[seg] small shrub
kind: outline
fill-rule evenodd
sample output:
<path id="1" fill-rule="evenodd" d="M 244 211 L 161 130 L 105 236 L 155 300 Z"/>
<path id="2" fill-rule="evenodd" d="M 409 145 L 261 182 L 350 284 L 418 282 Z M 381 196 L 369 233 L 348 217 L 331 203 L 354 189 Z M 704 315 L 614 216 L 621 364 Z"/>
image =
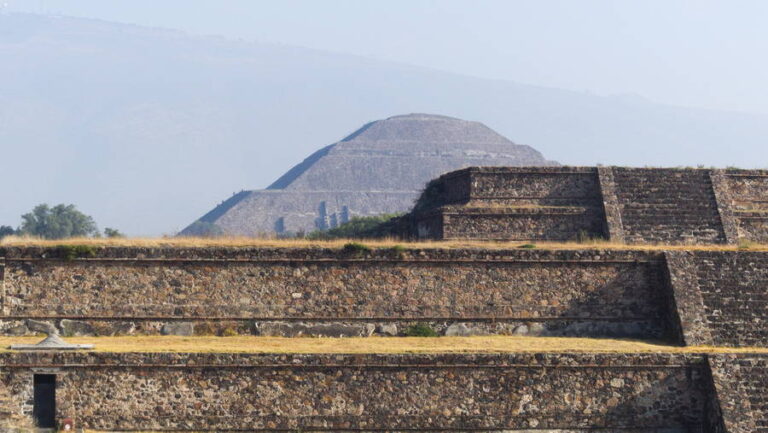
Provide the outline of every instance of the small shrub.
<path id="1" fill-rule="evenodd" d="M 536 245 L 534 244 L 525 244 L 518 246 L 518 248 L 525 249 L 535 249 L 536 247 Z"/>
<path id="2" fill-rule="evenodd" d="M 96 250 L 93 246 L 87 245 L 61 245 L 56 247 L 55 252 L 58 257 L 66 261 L 70 261 L 78 258 L 93 257 L 96 255 Z"/>
<path id="3" fill-rule="evenodd" d="M 402 258 L 407 250 L 404 246 L 400 245 L 396 245 L 392 247 L 389 250 L 392 254 L 394 256 L 397 258 Z"/>
<path id="4" fill-rule="evenodd" d="M 344 245 L 342 249 L 342 253 L 355 257 L 359 257 L 363 255 L 371 252 L 371 248 L 364 244 L 355 242 L 351 242 Z"/>
<path id="5" fill-rule="evenodd" d="M 239 335 L 238 331 L 231 327 L 226 327 L 221 333 L 222 338 L 223 337 L 231 337 Z"/>
<path id="6" fill-rule="evenodd" d="M 419 323 L 410 326 L 404 331 L 405 335 L 411 337 L 434 337 L 438 336 L 437 332 L 428 325 L 426 324 Z"/>
<path id="7" fill-rule="evenodd" d="M 194 335 L 199 336 L 216 336 L 216 327 L 214 323 L 210 322 L 202 322 L 200 323 L 196 323 L 194 327 Z"/>
<path id="8" fill-rule="evenodd" d="M 371 239 L 384 238 L 396 235 L 398 230 L 398 221 L 402 216 L 402 214 L 383 214 L 374 216 L 356 216 L 334 228 L 326 230 L 316 230 L 307 234 L 306 238 L 312 240 L 349 239 Z"/>
<path id="9" fill-rule="evenodd" d="M 107 238 L 124 238 L 125 236 L 124 234 L 119 231 L 119 230 L 108 227 L 104 229 L 104 236 Z"/>
<path id="10" fill-rule="evenodd" d="M 595 244 L 607 241 L 604 237 L 589 232 L 585 230 L 579 230 L 576 237 L 576 242 L 580 244 Z"/>

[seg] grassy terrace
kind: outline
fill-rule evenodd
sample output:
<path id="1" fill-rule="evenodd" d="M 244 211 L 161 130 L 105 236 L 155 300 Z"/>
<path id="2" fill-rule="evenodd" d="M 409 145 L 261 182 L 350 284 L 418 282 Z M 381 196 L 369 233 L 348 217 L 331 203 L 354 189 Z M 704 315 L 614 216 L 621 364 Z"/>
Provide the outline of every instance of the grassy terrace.
<path id="1" fill-rule="evenodd" d="M 431 338 L 409 337 L 325 338 L 294 338 L 249 336 L 213 337 L 130 336 L 126 337 L 75 337 L 65 339 L 71 343 L 94 343 L 96 352 L 127 352 L 248 353 L 329 353 L 334 354 L 445 353 L 538 353 L 547 352 L 570 353 L 768 353 L 768 348 L 684 347 L 670 346 L 665 344 L 625 340 L 574 338 L 499 336 L 477 337 L 441 337 Z M 10 344 L 29 344 L 39 342 L 42 337 L 0 337 L 0 351 L 7 352 Z"/>
<path id="2" fill-rule="evenodd" d="M 673 250 L 721 251 L 747 250 L 752 251 L 768 251 L 768 245 L 748 243 L 737 245 L 630 245 L 598 240 L 592 240 L 584 242 L 561 242 L 513 241 L 509 242 L 497 241 L 427 241 L 409 242 L 393 239 L 376 239 L 354 240 L 350 239 L 323 241 L 300 239 L 279 239 L 232 237 L 214 238 L 187 238 L 183 237 L 163 238 L 76 238 L 60 240 L 46 240 L 9 236 L 0 241 L 0 247 L 17 247 L 30 246 L 53 247 L 64 245 L 88 245 L 92 246 L 164 248 L 172 247 L 187 248 L 226 247 L 303 248 L 341 248 L 349 242 L 360 242 L 372 248 L 390 248 L 397 245 L 415 249 L 457 249 L 466 248 L 495 250 L 519 248 L 524 245 L 528 247 L 532 245 L 539 249 L 562 250 L 595 249 L 638 250 L 650 251 Z"/>

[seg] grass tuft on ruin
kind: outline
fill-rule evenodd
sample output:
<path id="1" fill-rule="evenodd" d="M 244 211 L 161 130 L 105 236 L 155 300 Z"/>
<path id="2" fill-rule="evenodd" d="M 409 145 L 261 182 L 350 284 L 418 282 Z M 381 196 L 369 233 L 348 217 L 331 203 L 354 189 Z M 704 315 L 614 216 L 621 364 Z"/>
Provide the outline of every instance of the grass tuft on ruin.
<path id="1" fill-rule="evenodd" d="M 747 249 L 751 251 L 768 251 L 768 245 L 749 242 L 741 245 L 692 245 L 628 244 L 605 241 L 583 244 L 575 241 L 569 242 L 548 242 L 538 241 L 534 244 L 529 241 L 488 241 L 466 240 L 428 241 L 408 241 L 391 238 L 366 240 L 363 245 L 359 240 L 347 239 L 320 240 L 237 237 L 206 238 L 192 237 L 128 238 L 76 238 L 57 240 L 48 240 L 30 237 L 8 236 L 0 241 L 0 248 L 20 248 L 35 247 L 42 248 L 75 247 L 76 257 L 86 257 L 91 254 L 83 248 L 92 246 L 94 253 L 100 248 L 261 248 L 299 248 L 342 249 L 350 243 L 360 244 L 372 250 L 389 249 L 396 248 L 403 251 L 422 249 L 466 249 L 509 250 L 533 246 L 538 249 L 559 250 L 624 250 L 647 251 L 681 250 L 700 251 L 737 251 Z"/>

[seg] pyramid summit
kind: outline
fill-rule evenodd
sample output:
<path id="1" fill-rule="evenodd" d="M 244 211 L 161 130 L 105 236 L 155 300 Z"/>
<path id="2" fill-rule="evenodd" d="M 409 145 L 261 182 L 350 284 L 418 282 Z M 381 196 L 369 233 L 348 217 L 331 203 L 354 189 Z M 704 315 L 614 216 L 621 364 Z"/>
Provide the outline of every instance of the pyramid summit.
<path id="1" fill-rule="evenodd" d="M 443 173 L 470 166 L 549 166 L 558 164 L 547 160 L 537 151 L 529 146 L 516 144 L 481 123 L 432 114 L 407 114 L 368 123 L 338 142 L 322 148 L 291 169 L 264 190 L 244 191 L 227 200 L 199 219 L 207 226 L 213 224 L 228 235 L 252 236 L 261 234 L 286 233 L 332 228 L 354 216 L 365 216 L 408 211 L 428 180 Z M 182 234 L 195 235 L 199 223 L 183 229 Z"/>

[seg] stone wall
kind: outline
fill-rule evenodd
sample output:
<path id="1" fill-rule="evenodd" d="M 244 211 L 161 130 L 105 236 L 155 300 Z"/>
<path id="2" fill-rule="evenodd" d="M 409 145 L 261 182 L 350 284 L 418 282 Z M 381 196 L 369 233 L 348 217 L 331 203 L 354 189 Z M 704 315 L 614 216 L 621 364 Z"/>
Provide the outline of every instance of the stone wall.
<path id="1" fill-rule="evenodd" d="M 744 171 L 728 170 L 725 174 L 726 183 L 731 199 L 729 204 L 737 225 L 737 234 L 739 238 L 755 242 L 765 242 L 768 238 L 768 174 L 764 171 Z"/>
<path id="2" fill-rule="evenodd" d="M 726 241 L 710 177 L 710 170 L 651 169 L 629 168 L 615 168 L 614 172 L 617 189 L 617 194 L 626 242 L 634 243 L 695 244 L 701 243 L 708 244 L 722 243 Z"/>
<path id="3" fill-rule="evenodd" d="M 413 214 L 415 237 L 436 239 L 543 240 L 557 241 L 582 239 L 586 237 L 609 239 L 614 242 L 677 244 L 735 244 L 742 240 L 768 243 L 768 171 L 752 170 L 680 169 L 603 167 L 564 167 L 522 168 L 475 167 L 447 174 L 435 180 L 419 200 Z"/>
<path id="4" fill-rule="evenodd" d="M 590 204 L 599 197 L 599 187 L 596 169 L 587 167 L 473 167 L 446 174 L 433 181 L 429 199 L 424 208 L 435 207 L 448 204 L 463 203 L 473 201 L 500 204 L 561 204 L 565 205 Z"/>
<path id="5" fill-rule="evenodd" d="M 35 318 L 54 321 L 66 334 L 181 333 L 192 333 L 190 322 L 197 322 L 198 332 L 215 333 L 228 326 L 237 332 L 267 335 L 339 335 L 401 334 L 406 327 L 419 321 L 450 335 L 485 333 L 658 337 L 664 333 L 668 290 L 664 276 L 664 261 L 660 254 L 635 251 L 453 250 L 376 250 L 368 252 L 346 252 L 336 249 L 281 249 L 247 248 L 153 249 L 101 248 L 88 257 L 63 259 L 58 249 L 6 249 L 1 302 L 5 334 L 25 333 L 22 319 Z"/>
<path id="6" fill-rule="evenodd" d="M 456 239 L 542 241 L 573 241 L 583 237 L 593 237 L 602 232 L 603 228 L 601 220 L 602 212 L 596 207 L 550 207 L 506 208 L 480 208 L 471 209 L 458 209 L 444 208 L 441 213 L 442 238 L 447 240 Z"/>
<path id="7" fill-rule="evenodd" d="M 707 379 L 705 358 L 697 356 L 652 355 L 571 355 L 562 354 L 498 355 L 274 355 L 208 354 L 2 353 L 0 357 L 0 395 L 10 395 L 16 412 L 29 417 L 33 373 L 41 372 L 57 374 L 57 410 L 59 417 L 73 417 L 78 427 L 102 430 L 390 431 L 430 430 L 489 431 L 523 429 L 580 431 L 701 432 L 711 385 Z"/>
<path id="8" fill-rule="evenodd" d="M 683 330 L 687 344 L 747 347 L 764 347 L 768 345 L 768 276 L 768 252 L 718 252 L 698 251 L 666 253 L 672 270 L 678 277 L 672 279 L 678 310 L 684 321 Z"/>
<path id="9" fill-rule="evenodd" d="M 603 250 L 492 250 L 456 249 L 344 251 L 335 249 L 206 248 L 172 249 L 101 248 L 88 257 L 65 259 L 57 249 L 6 249 L 2 277 L 0 329 L 10 336 L 30 333 L 23 321 L 28 318 L 52 321 L 65 335 L 164 334 L 225 334 L 350 336 L 403 335 L 407 328 L 421 322 L 446 335 L 513 334 L 519 335 L 663 338 L 689 345 L 768 346 L 768 253 L 755 251 L 681 251 L 655 252 Z"/>
<path id="10" fill-rule="evenodd" d="M 417 235 L 422 238 L 457 239 L 546 240 L 569 241 L 587 237 L 605 237 L 605 225 L 598 177 L 596 168 L 544 167 L 511 168 L 505 167 L 481 167 L 462 170 L 444 175 L 431 183 L 417 205 L 416 224 Z"/>
<path id="11" fill-rule="evenodd" d="M 734 433 L 763 433 L 768 432 L 768 399 L 766 399 L 766 389 L 768 389 L 768 356 L 752 354 L 722 354 L 709 356 L 709 362 L 714 383 L 714 390 L 718 403 L 720 426 L 720 430 L 712 429 L 712 431 Z"/>

